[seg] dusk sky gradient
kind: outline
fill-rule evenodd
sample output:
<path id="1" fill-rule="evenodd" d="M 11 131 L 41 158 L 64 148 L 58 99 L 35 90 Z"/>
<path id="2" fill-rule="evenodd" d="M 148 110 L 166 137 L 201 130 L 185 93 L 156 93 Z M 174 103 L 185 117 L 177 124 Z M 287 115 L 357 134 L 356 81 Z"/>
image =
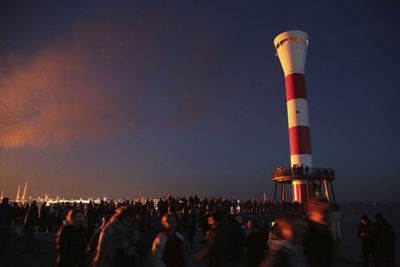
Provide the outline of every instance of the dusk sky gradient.
<path id="1" fill-rule="evenodd" d="M 47 193 L 51 196 L 120 198 L 199 195 L 262 199 L 264 191 L 268 197 L 273 198 L 272 169 L 290 164 L 288 129 L 284 77 L 272 40 L 282 31 L 298 29 L 307 32 L 310 37 L 305 71 L 314 166 L 335 168 L 334 188 L 338 202 L 359 201 L 398 201 L 400 184 L 399 166 L 400 98 L 399 78 L 400 74 L 400 3 L 396 1 L 0 1 L 0 188 L 6 196 L 15 197 L 18 186 L 28 182 L 28 194 L 35 197 Z"/>

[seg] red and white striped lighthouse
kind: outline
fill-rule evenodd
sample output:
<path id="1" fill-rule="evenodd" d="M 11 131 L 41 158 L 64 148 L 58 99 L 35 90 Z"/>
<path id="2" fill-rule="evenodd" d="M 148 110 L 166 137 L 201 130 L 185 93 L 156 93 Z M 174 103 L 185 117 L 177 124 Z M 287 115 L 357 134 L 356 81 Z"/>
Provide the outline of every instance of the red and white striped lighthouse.
<path id="1" fill-rule="evenodd" d="M 285 75 L 287 106 L 288 120 L 290 147 L 291 166 L 301 166 L 304 168 L 313 166 L 310 135 L 310 127 L 308 115 L 308 106 L 306 92 L 304 70 L 308 44 L 308 34 L 302 31 L 294 30 L 281 33 L 273 40 Z M 294 179 L 292 183 L 293 193 L 293 200 L 304 204 L 307 200 L 307 185 L 304 179 Z"/>

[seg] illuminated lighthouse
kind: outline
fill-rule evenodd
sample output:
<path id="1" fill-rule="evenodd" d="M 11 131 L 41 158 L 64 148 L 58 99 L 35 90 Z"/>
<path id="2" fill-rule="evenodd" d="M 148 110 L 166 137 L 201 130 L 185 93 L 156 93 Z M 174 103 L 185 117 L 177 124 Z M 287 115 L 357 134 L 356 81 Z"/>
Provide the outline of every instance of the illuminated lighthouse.
<path id="1" fill-rule="evenodd" d="M 312 152 L 311 147 L 310 128 L 304 71 L 308 45 L 308 34 L 302 31 L 294 30 L 281 33 L 274 40 L 274 44 L 285 75 L 286 96 L 288 120 L 291 167 L 284 169 L 276 169 L 273 173 L 273 180 L 278 183 L 282 183 L 281 200 L 285 199 L 285 184 L 292 184 L 292 191 L 293 201 L 303 203 L 307 203 L 312 197 L 324 195 L 330 201 L 329 184 L 333 195 L 332 181 L 335 177 L 332 169 L 313 168 Z"/>

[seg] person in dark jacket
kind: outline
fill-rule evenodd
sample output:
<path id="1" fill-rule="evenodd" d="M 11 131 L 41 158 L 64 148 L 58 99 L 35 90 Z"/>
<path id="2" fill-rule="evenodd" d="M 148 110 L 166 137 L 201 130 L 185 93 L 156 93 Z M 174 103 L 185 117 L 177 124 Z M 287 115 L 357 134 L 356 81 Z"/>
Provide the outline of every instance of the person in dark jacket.
<path id="1" fill-rule="evenodd" d="M 79 267 L 84 266 L 85 262 L 86 242 L 85 237 L 86 237 L 84 229 L 82 225 L 84 216 L 83 211 L 79 209 L 75 208 L 70 210 L 67 216 L 63 226 L 59 231 L 57 235 L 57 251 L 58 249 L 57 266 L 60 267 Z"/>
<path id="2" fill-rule="evenodd" d="M 152 258 L 152 262 L 154 267 L 185 267 L 186 265 L 184 253 L 184 239 L 183 235 L 176 231 L 177 227 L 178 221 L 174 213 L 166 213 L 162 218 L 161 223 L 164 230 L 157 235 L 153 242 L 151 254 Z"/>
<path id="3" fill-rule="evenodd" d="M 305 222 L 306 226 L 306 237 L 304 243 L 304 247 L 309 263 L 311 267 L 329 267 L 333 259 L 334 251 L 334 243 L 333 236 L 331 232 L 328 224 L 329 220 L 329 211 L 330 207 L 329 203 L 319 200 L 315 199 L 310 202 L 308 206 L 308 220 Z"/>
<path id="4" fill-rule="evenodd" d="M 211 228 L 207 233 L 205 238 L 207 241 L 207 247 L 202 251 L 196 254 L 195 258 L 199 260 L 208 260 L 208 267 L 234 267 L 240 265 L 245 252 L 243 249 L 245 241 L 245 237 L 240 224 L 235 219 L 233 216 L 228 215 L 221 211 L 217 211 L 216 213 L 208 217 Z"/>
<path id="5" fill-rule="evenodd" d="M 104 216 L 102 220 L 102 224 L 100 228 L 93 234 L 89 241 L 87 250 L 88 260 L 90 262 L 93 260 L 96 255 L 96 252 L 100 236 L 101 233 L 105 227 L 106 227 L 112 216 L 111 214 Z"/>
<path id="6" fill-rule="evenodd" d="M 48 229 L 49 211 L 49 210 L 46 205 L 46 202 L 45 202 L 41 205 L 40 209 L 39 232 L 44 232 L 51 229 Z"/>
<path id="7" fill-rule="evenodd" d="M 92 237 L 95 231 L 98 218 L 98 214 L 96 209 L 92 201 L 90 201 L 86 208 L 86 212 L 87 230 L 87 235 L 90 237 Z"/>
<path id="8" fill-rule="evenodd" d="M 287 215 L 277 219 L 271 241 L 271 249 L 269 255 L 261 262 L 260 267 L 308 267 L 309 265 L 302 244 L 305 234 L 305 230 L 300 217 L 291 215 Z"/>
<path id="9" fill-rule="evenodd" d="M 197 222 L 197 218 L 194 213 L 193 209 L 189 209 L 188 214 L 189 212 L 187 225 L 188 231 L 188 236 L 190 247 L 191 248 L 193 248 L 193 242 L 196 231 Z"/>
<path id="10" fill-rule="evenodd" d="M 247 261 L 250 266 L 258 266 L 260 262 L 264 259 L 267 248 L 267 239 L 265 233 L 260 230 L 257 221 L 251 218 L 247 223 L 248 228 L 250 232 L 247 237 L 245 243 L 246 252 L 247 256 Z"/>
<path id="11" fill-rule="evenodd" d="M 35 229 L 35 228 L 38 224 L 39 220 L 38 208 L 36 204 L 36 201 L 33 201 L 29 206 L 29 207 L 26 214 L 24 222 L 25 229 L 26 243 L 26 247 L 24 252 L 29 252 L 33 250 L 34 246 L 34 240 L 33 236 Z"/>
<path id="12" fill-rule="evenodd" d="M 260 228 L 260 229 L 263 233 L 266 239 L 266 250 L 267 252 L 269 251 L 268 240 L 269 242 L 270 228 L 270 224 L 268 220 L 269 219 L 264 219 L 261 221 Z"/>
<path id="13" fill-rule="evenodd" d="M 95 257 L 94 262 L 94 267 L 112 267 L 136 266 L 136 250 L 135 248 L 140 238 L 140 232 L 136 229 L 137 219 L 137 210 L 132 207 L 123 206 L 117 209 L 116 212 L 102 231 L 100 235 Z"/>
<path id="14" fill-rule="evenodd" d="M 389 267 L 394 266 L 395 250 L 395 234 L 393 228 L 383 217 L 381 213 L 377 213 L 375 216 L 375 223 L 372 228 L 372 232 L 371 234 L 373 245 L 373 249 L 372 254 L 374 262 L 376 267 Z"/>
<path id="15" fill-rule="evenodd" d="M 371 236 L 372 228 L 372 224 L 369 219 L 368 216 L 364 215 L 361 218 L 361 222 L 358 228 L 357 236 L 361 238 L 361 246 L 363 257 L 363 262 L 365 267 L 369 266 L 369 259 L 371 254 L 372 256 L 372 245 L 373 245 Z"/>

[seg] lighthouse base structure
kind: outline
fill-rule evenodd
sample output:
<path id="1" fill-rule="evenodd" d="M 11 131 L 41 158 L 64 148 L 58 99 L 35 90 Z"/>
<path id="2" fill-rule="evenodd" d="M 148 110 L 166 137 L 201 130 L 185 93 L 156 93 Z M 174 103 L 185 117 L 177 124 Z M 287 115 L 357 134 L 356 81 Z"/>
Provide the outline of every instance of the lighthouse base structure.
<path id="1" fill-rule="evenodd" d="M 305 168 L 307 169 L 292 167 L 288 167 L 286 168 L 280 168 L 273 170 L 273 177 L 272 179 L 275 183 L 274 200 L 277 201 L 278 193 L 278 186 L 280 186 L 280 201 L 285 201 L 286 189 L 290 184 L 292 188 L 292 201 L 297 203 L 306 204 L 314 198 L 323 199 L 332 204 L 336 205 L 336 200 L 334 192 L 333 183 L 332 183 L 335 178 L 333 169 L 321 168 Z"/>

